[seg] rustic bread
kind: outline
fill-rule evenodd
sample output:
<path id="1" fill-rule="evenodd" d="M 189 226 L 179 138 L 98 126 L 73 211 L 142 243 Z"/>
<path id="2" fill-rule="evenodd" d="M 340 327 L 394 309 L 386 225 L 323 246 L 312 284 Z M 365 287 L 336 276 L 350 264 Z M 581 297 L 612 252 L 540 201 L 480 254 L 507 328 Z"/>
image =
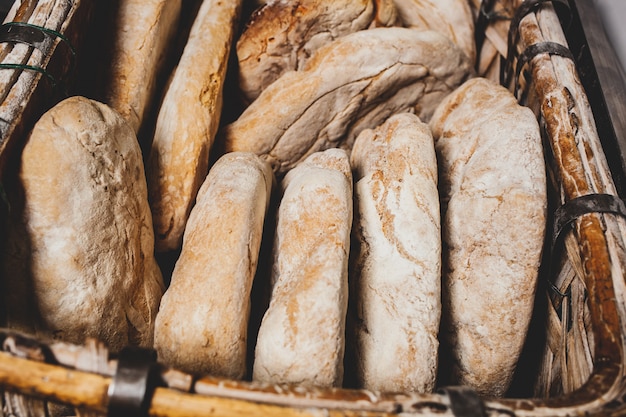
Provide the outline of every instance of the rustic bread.
<path id="1" fill-rule="evenodd" d="M 104 102 L 119 112 L 128 122 L 138 134 L 144 118 L 154 103 L 156 92 L 156 82 L 162 71 L 176 32 L 181 10 L 181 0 L 121 0 L 115 11 L 115 32 L 112 38 L 112 52 L 106 73 Z"/>
<path id="2" fill-rule="evenodd" d="M 352 214 L 352 180 L 347 153 L 340 149 L 331 149 L 312 155 L 286 175 L 282 182 L 283 194 L 278 211 L 271 280 L 273 285 L 269 307 L 262 320 L 258 333 L 253 370 L 253 380 L 277 383 L 298 383 L 304 386 L 340 386 L 343 378 L 343 363 L 345 344 L 345 324 L 348 296 L 348 260 Z"/>
<path id="3" fill-rule="evenodd" d="M 440 340 L 444 348 L 439 362 L 452 368 L 442 374 L 452 383 L 472 386 L 479 394 L 487 396 L 502 396 L 508 388 L 525 340 L 532 312 L 546 225 L 546 176 L 540 132 L 537 120 L 531 110 L 518 104 L 513 94 L 503 87 L 483 78 L 475 78 L 465 83 L 441 103 L 431 121 L 440 168 L 440 187 L 442 211 L 442 233 L 444 245 L 442 326 Z"/>
<path id="4" fill-rule="evenodd" d="M 154 239 L 141 151 L 133 130 L 119 114 L 104 104 L 81 97 L 72 97 L 63 101 L 44 114 L 34 127 L 23 149 L 19 178 L 24 194 L 25 205 L 23 220 L 30 248 L 29 266 L 32 276 L 32 284 L 42 332 L 68 342 L 83 343 L 86 337 L 95 337 L 105 342 L 114 352 L 127 345 L 152 346 L 154 320 L 164 288 L 160 271 L 154 257 Z"/>
<path id="5" fill-rule="evenodd" d="M 349 149 L 360 130 L 380 125 L 390 114 L 410 110 L 416 112 L 424 122 L 428 119 L 441 99 L 471 74 L 472 65 L 465 55 L 448 39 L 436 32 L 394 27 L 381 27 L 352 33 L 339 38 L 319 49 L 302 70 L 287 72 L 267 88 L 243 113 L 238 119 L 224 128 L 220 136 L 226 151 L 252 151 L 270 162 L 275 171 L 282 174 L 292 168 L 313 152 L 339 146 Z"/>
<path id="6" fill-rule="evenodd" d="M 170 286 L 164 294 L 155 325 L 155 347 L 162 363 L 193 374 L 206 374 L 237 379 L 244 378 L 246 367 L 246 350 L 251 288 L 257 265 L 265 215 L 268 207 L 273 179 L 271 168 L 254 154 L 234 152 L 224 155 L 214 164 L 198 193 L 197 201 L 191 212 L 184 235 L 182 250 L 174 269 Z"/>
<path id="7" fill-rule="evenodd" d="M 169 84 L 158 115 L 147 170 L 150 202 L 153 215 L 157 252 L 179 249 L 188 216 L 199 188 L 207 174 L 209 166 L 209 154 L 220 120 L 223 102 L 223 87 L 230 49 L 241 6 L 241 1 L 204 0 L 192 25 L 190 34 L 177 67 Z"/>
<path id="8" fill-rule="evenodd" d="M 354 0 L 332 1 L 308 0 L 284 1 L 269 2 L 255 12 L 249 20 L 236 45 L 239 68 L 239 85 L 245 101 L 249 103 L 256 99 L 266 86 L 270 84 L 287 71 L 300 69 L 318 48 L 339 37 L 349 33 L 367 28 L 372 21 L 374 8 L 371 0 Z"/>
<path id="9" fill-rule="evenodd" d="M 438 31 L 454 42 L 467 56 L 473 63 L 476 58 L 476 48 L 474 34 L 474 17 L 468 0 L 393 0 L 398 14 L 398 19 L 403 26 L 419 30 L 433 30 Z"/>
<path id="10" fill-rule="evenodd" d="M 351 154 L 351 163 L 355 178 L 355 219 L 353 249 L 355 260 L 351 269 L 351 301 L 354 327 L 349 329 L 354 335 L 353 349 L 358 386 L 377 391 L 406 392 L 430 392 L 434 389 L 438 362 L 438 334 L 441 312 L 441 247 L 437 163 L 432 135 L 428 126 L 411 112 L 391 116 L 385 123 L 373 130 L 365 130 L 358 136 Z"/>
<path id="11" fill-rule="evenodd" d="M 393 0 L 374 0 L 375 8 L 375 15 L 370 28 L 379 27 L 386 27 L 399 25 L 401 23 L 399 20 L 398 12 Z"/>

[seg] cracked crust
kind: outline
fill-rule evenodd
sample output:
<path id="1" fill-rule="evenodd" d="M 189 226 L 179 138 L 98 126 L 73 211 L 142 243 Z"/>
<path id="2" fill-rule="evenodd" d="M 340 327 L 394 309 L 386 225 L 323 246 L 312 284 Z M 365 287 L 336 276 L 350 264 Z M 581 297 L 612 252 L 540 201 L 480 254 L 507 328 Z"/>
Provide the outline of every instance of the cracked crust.
<path id="1" fill-rule="evenodd" d="M 206 374 L 237 379 L 244 378 L 246 363 L 246 349 L 251 287 L 256 270 L 265 216 L 268 207 L 273 180 L 271 168 L 254 154 L 233 152 L 222 156 L 213 166 L 198 193 L 197 202 L 191 212 L 184 236 L 182 250 L 174 269 L 170 286 L 164 295 L 155 325 L 155 347 L 161 360 L 168 365 L 192 374 Z"/>
<path id="2" fill-rule="evenodd" d="M 313 152 L 339 146 L 349 149 L 360 130 L 379 125 L 391 114 L 407 111 L 415 112 L 426 122 L 441 99 L 472 74 L 471 62 L 453 43 L 442 35 L 432 31 L 420 31 L 404 28 L 376 28 L 346 35 L 319 49 L 302 70 L 287 72 L 265 90 L 243 113 L 236 121 L 226 126 L 220 136 L 226 151 L 247 151 L 254 152 L 270 162 L 277 173 L 285 173 Z"/>
<path id="3" fill-rule="evenodd" d="M 355 306 L 349 331 L 354 335 L 353 346 L 357 383 L 363 388 L 386 392 L 430 392 L 434 389 L 437 370 L 438 346 L 438 333 L 441 310 L 440 288 L 441 270 L 441 248 L 437 167 L 433 139 L 429 127 L 413 114 L 403 113 L 391 117 L 376 129 L 363 131 L 356 140 L 351 156 L 351 163 L 355 177 L 355 228 L 353 249 L 355 257 L 351 275 L 351 296 Z"/>
<path id="4" fill-rule="evenodd" d="M 253 380 L 277 383 L 296 383 L 306 386 L 328 387 L 341 385 L 343 377 L 343 360 L 345 344 L 345 325 L 348 291 L 348 256 L 350 249 L 350 234 L 352 218 L 352 179 L 347 153 L 340 149 L 330 149 L 312 155 L 284 178 L 281 186 L 284 191 L 280 204 L 273 251 L 272 290 L 270 305 L 262 320 L 257 340 L 253 373 Z"/>
<path id="5" fill-rule="evenodd" d="M 239 68 L 239 86 L 245 100 L 249 103 L 255 100 L 264 89 L 287 71 L 300 69 L 317 49 L 339 37 L 368 27 L 374 17 L 374 8 L 371 0 L 354 0 L 329 2 L 316 0 L 289 1 L 283 0 L 268 3 L 256 11 L 249 20 L 236 45 Z"/>
<path id="6" fill-rule="evenodd" d="M 127 345 L 152 346 L 154 321 L 163 289 L 162 277 L 153 254 L 154 242 L 141 149 L 131 128 L 121 116 L 106 105 L 80 97 L 72 97 L 56 105 L 37 122 L 23 150 L 20 177 L 25 197 L 24 222 L 31 247 L 30 266 L 35 297 L 41 320 L 40 329 L 45 333 L 72 343 L 84 343 L 86 337 L 94 337 L 106 343 L 114 352 Z"/>
<path id="7" fill-rule="evenodd" d="M 450 383 L 472 386 L 481 395 L 496 397 L 504 395 L 511 381 L 517 361 L 525 340 L 532 311 L 546 224 L 546 176 L 539 126 L 531 110 L 521 106 L 507 89 L 483 78 L 476 78 L 467 82 L 444 100 L 433 116 L 431 122 L 440 168 L 440 186 L 442 210 L 442 234 L 444 243 L 442 343 L 446 348 L 440 362 L 451 363 Z"/>

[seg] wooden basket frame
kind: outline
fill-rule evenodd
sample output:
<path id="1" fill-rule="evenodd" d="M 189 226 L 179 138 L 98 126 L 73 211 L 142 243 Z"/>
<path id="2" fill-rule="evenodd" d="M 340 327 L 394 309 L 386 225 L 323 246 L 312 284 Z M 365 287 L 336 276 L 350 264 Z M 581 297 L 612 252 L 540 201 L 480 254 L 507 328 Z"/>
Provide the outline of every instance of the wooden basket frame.
<path id="1" fill-rule="evenodd" d="M 593 368 L 586 382 L 571 392 L 551 398 L 497 399 L 481 398 L 465 387 L 449 387 L 432 394 L 380 394 L 362 390 L 340 389 L 306 389 L 296 386 L 281 386 L 206 377 L 198 379 L 156 363 L 149 351 L 124 351 L 111 358 L 105 347 L 92 340 L 82 346 L 44 341 L 8 330 L 0 332 L 0 340 L 5 351 L 0 353 L 0 388 L 10 393 L 21 394 L 33 400 L 70 404 L 80 410 L 81 415 L 90 413 L 115 415 L 188 416 L 231 416 L 254 415 L 303 416 L 395 416 L 399 415 L 500 416 L 626 415 L 626 286 L 621 268 L 626 258 L 624 245 L 615 239 L 626 226 L 626 221 L 618 213 L 587 213 L 575 221 L 573 250 L 591 251 L 583 254 L 584 287 L 589 295 L 589 318 L 592 324 L 594 352 Z M 626 173 L 626 112 L 619 99 L 626 96 L 623 79 L 607 74 L 606 68 L 620 68 L 615 57 L 598 46 L 607 41 L 598 31 L 587 31 L 585 26 L 599 19 L 589 0 L 569 0 L 574 24 L 584 32 L 571 45 L 581 77 L 589 96 L 602 144 L 608 155 L 595 155 L 593 160 L 607 165 L 615 184 L 608 190 L 594 190 L 599 194 L 623 196 Z M 9 135 L 0 141 L 0 173 L 4 170 L 8 155 L 49 103 L 44 99 L 49 93 L 38 76 L 32 90 L 32 98 L 14 123 Z M 77 1 L 63 30 L 69 39 L 78 41 L 81 24 L 92 17 L 88 2 Z M 559 132 L 553 132 L 551 117 L 559 117 L 546 111 L 544 102 L 538 99 L 536 109 L 545 127 L 548 140 L 558 141 Z M 540 60 L 566 58 L 537 57 L 528 61 L 526 76 L 529 82 L 541 78 Z M 116 385 L 128 383 L 135 377 L 135 392 L 126 399 L 115 393 Z M 45 65 L 63 65 L 64 56 L 55 45 Z M 561 183 L 557 194 L 567 202 L 580 196 Z M 533 44 L 532 27 L 527 24 L 520 31 L 521 43 Z M 585 236 L 603 241 L 597 247 L 579 248 Z M 592 224 L 590 233 L 586 228 L 585 221 Z M 600 92 L 593 89 L 600 82 Z M 535 97 L 542 96 L 538 88 Z M 559 147 L 552 143 L 553 152 Z M 587 22 L 579 20 L 583 14 Z"/>

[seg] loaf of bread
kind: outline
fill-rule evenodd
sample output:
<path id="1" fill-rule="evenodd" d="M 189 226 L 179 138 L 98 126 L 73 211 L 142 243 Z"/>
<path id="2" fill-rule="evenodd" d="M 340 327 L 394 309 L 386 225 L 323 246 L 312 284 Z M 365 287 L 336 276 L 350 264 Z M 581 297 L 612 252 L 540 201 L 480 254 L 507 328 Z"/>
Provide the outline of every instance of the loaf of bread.
<path id="1" fill-rule="evenodd" d="M 392 114 L 409 110 L 414 111 L 426 122 L 439 102 L 472 73 L 472 63 L 449 39 L 436 32 L 394 27 L 382 27 L 352 33 L 339 38 L 320 48 L 301 70 L 287 72 L 267 87 L 259 97 L 232 123 L 224 127 L 220 137 L 226 151 L 252 151 L 270 162 L 276 172 L 281 174 L 292 168 L 313 152 L 339 146 L 349 149 L 360 130 L 377 126 Z"/>
<path id="2" fill-rule="evenodd" d="M 441 341 L 443 347 L 440 362 L 450 383 L 470 386 L 484 396 L 502 396 L 507 391 L 526 337 L 532 313 L 546 226 L 546 176 L 540 130 L 535 116 L 531 110 L 518 104 L 513 94 L 503 87 L 483 78 L 476 78 L 466 82 L 442 102 L 431 121 L 440 169 L 440 187 L 442 211 L 442 233 L 444 250 Z"/>
<path id="3" fill-rule="evenodd" d="M 398 12 L 393 0 L 374 0 L 375 8 L 375 15 L 370 28 L 379 27 L 386 27 L 400 25 L 401 23 L 399 19 Z"/>
<path id="4" fill-rule="evenodd" d="M 468 0 L 393 0 L 397 9 L 398 17 L 403 26 L 419 30 L 435 30 L 446 36 L 456 44 L 467 56 L 473 63 L 476 58 L 476 49 L 474 33 L 474 17 Z"/>
<path id="5" fill-rule="evenodd" d="M 276 1 L 267 3 L 253 14 L 247 24 L 236 45 L 239 68 L 239 85 L 245 101 L 249 103 L 256 99 L 265 88 L 287 71 L 300 69 L 318 48 L 339 37 L 349 33 L 367 28 L 372 21 L 374 12 L 373 0 L 344 0 L 340 1 L 298 0 L 296 1 Z"/>
<path id="6" fill-rule="evenodd" d="M 155 327 L 155 347 L 162 362 L 177 369 L 194 374 L 205 374 L 238 379 L 245 376 L 248 320 L 250 311 L 250 295 L 257 264 L 265 217 L 269 202 L 273 179 L 272 168 L 252 153 L 235 153 L 225 154 L 214 164 L 198 193 L 197 201 L 191 212 L 184 235 L 182 250 L 174 269 L 170 285 L 163 297 Z"/>
<path id="7" fill-rule="evenodd" d="M 106 73 L 104 102 L 116 110 L 124 117 L 137 134 L 146 115 L 156 98 L 156 82 L 164 69 L 164 65 L 174 39 L 180 15 L 181 0 L 120 0 L 115 10 L 115 32 L 112 38 L 112 52 Z"/>
<path id="8" fill-rule="evenodd" d="M 82 344 L 88 336 L 104 341 L 114 352 L 128 345 L 152 347 L 154 321 L 164 288 L 161 273 L 154 257 L 154 238 L 141 150 L 131 127 L 119 114 L 104 104 L 81 97 L 71 97 L 59 103 L 40 118 L 28 138 L 22 153 L 19 179 L 24 195 L 23 221 L 30 250 L 29 266 L 41 333 L 69 342 Z"/>
<path id="9" fill-rule="evenodd" d="M 431 129 L 412 113 L 402 113 L 391 117 L 375 130 L 365 130 L 358 136 L 351 154 L 351 163 L 355 178 L 355 218 L 353 250 L 355 260 L 350 273 L 351 315 L 349 330 L 354 336 L 351 349 L 355 363 L 356 381 L 360 387 L 377 391 L 398 392 L 430 392 L 434 389 L 438 362 L 438 335 L 441 312 L 441 247 L 437 163 Z"/>
<path id="10" fill-rule="evenodd" d="M 271 279 L 273 285 L 269 307 L 263 317 L 258 333 L 253 370 L 253 380 L 275 383 L 296 383 L 306 386 L 328 387 L 341 385 L 343 378 L 343 363 L 345 344 L 345 325 L 348 296 L 348 260 L 352 214 L 352 180 L 348 157 L 345 151 L 340 149 L 330 149 L 310 155 L 303 163 L 289 172 L 282 181 L 283 196 L 279 204 L 273 252 L 273 263 Z"/>
<path id="11" fill-rule="evenodd" d="M 230 1 L 204 0 L 193 22 L 190 34 L 177 67 L 170 82 L 158 114 L 147 170 L 149 196 L 153 217 L 157 252 L 180 249 L 185 225 L 199 188 L 208 173 L 209 163 L 209 153 L 217 131 L 221 115 L 223 102 L 223 88 L 229 53 L 241 7 L 241 0 Z"/>

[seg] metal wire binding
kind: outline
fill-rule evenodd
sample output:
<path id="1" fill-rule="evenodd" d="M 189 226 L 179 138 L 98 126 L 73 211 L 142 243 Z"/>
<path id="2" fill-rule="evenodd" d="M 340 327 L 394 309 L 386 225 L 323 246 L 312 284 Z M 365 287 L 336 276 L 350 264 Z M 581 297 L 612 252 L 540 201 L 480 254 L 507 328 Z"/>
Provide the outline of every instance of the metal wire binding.
<path id="1" fill-rule="evenodd" d="M 70 66 L 67 75 L 74 72 L 76 56 L 76 51 L 67 37 L 57 31 L 40 26 L 24 22 L 8 22 L 0 25 L 0 42 L 23 43 L 39 50 L 43 53 L 46 53 L 47 40 L 57 38 L 61 40 L 68 48 L 70 52 Z M 0 69 L 18 69 L 38 72 L 46 76 L 51 82 L 53 88 L 66 80 L 59 81 L 43 67 L 24 64 L 8 63 L 0 63 Z"/>
<path id="2" fill-rule="evenodd" d="M 570 21 L 571 19 L 571 11 L 567 0 L 525 0 L 514 13 L 509 29 L 507 43 L 507 56 L 501 58 L 500 73 L 500 84 L 506 87 L 509 86 L 511 79 L 511 74 L 514 57 L 517 55 L 516 48 L 519 38 L 519 24 L 524 17 L 530 13 L 535 11 L 542 5 L 547 2 L 552 2 L 555 6 L 557 5 L 564 6 Z"/>

